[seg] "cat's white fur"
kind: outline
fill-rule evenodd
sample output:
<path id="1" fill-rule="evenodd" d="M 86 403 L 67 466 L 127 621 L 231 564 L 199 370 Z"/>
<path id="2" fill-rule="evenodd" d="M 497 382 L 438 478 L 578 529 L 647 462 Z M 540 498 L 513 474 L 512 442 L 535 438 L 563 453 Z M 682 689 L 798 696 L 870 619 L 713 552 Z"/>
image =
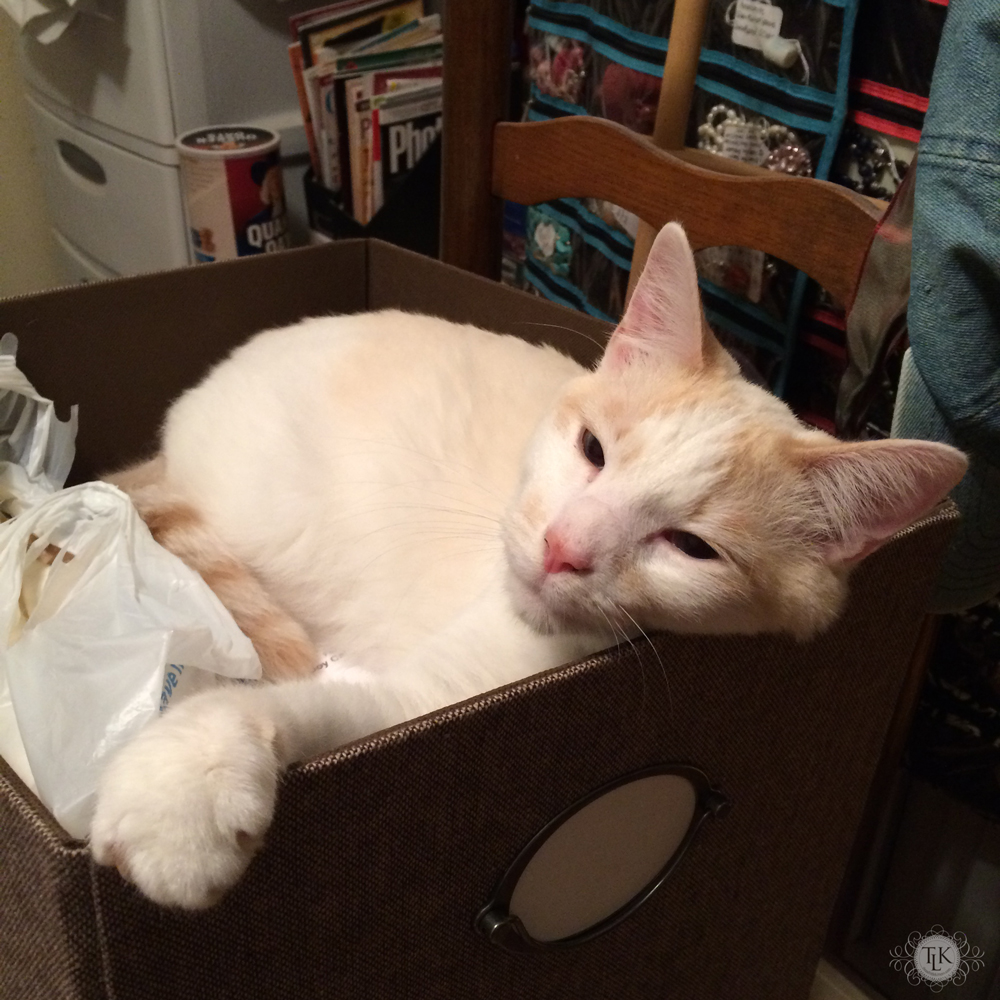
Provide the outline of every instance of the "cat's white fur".
<path id="1" fill-rule="evenodd" d="M 202 694 L 172 709 L 114 760 L 103 778 L 91 839 L 97 861 L 115 865 L 155 901 L 187 907 L 208 906 L 240 877 L 270 823 L 280 770 L 389 725 L 595 651 L 644 628 L 705 632 L 788 631 L 805 638 L 830 623 L 841 607 L 848 567 L 938 501 L 964 472 L 964 457 L 950 448 L 911 441 L 849 446 L 803 426 L 780 401 L 741 379 L 733 363 L 703 329 L 693 260 L 681 228 L 668 225 L 658 237 L 633 300 L 595 373 L 550 349 L 425 317 L 393 312 L 312 320 L 253 338 L 174 405 L 165 424 L 161 456 L 133 491 L 150 525 L 174 520 L 163 541 L 202 570 L 278 674 L 289 657 L 308 664 L 315 649 L 342 655 L 354 669 L 339 684 L 308 680 Z M 676 532 L 696 534 L 719 552 L 719 558 L 693 558 Z M 582 452 L 584 428 L 601 440 L 607 464 L 598 469 Z"/>

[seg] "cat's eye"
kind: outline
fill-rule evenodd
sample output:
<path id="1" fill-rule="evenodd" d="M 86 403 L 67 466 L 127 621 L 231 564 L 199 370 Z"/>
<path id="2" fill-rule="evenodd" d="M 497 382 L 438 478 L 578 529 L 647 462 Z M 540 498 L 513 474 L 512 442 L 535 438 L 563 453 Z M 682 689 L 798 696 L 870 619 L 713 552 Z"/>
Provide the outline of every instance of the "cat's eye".
<path id="1" fill-rule="evenodd" d="M 663 533 L 663 537 L 682 552 L 692 558 L 704 560 L 719 558 L 719 553 L 710 545 L 698 536 L 692 533 L 678 530 L 668 530 Z"/>
<path id="2" fill-rule="evenodd" d="M 581 446 L 585 457 L 592 465 L 599 469 L 603 468 L 605 464 L 605 459 L 602 446 L 600 442 L 593 433 L 584 428 L 581 440 Z"/>

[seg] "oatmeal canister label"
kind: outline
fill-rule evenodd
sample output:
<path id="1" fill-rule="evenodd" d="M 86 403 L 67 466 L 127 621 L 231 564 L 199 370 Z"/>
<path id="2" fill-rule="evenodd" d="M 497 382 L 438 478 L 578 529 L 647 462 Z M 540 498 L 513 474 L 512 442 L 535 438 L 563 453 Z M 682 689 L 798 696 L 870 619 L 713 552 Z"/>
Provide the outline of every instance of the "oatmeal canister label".
<path id="1" fill-rule="evenodd" d="M 197 263 L 208 262 L 281 250 L 288 248 L 287 221 L 282 176 L 279 161 L 279 137 L 269 130 L 246 126 L 212 126 L 185 133 L 177 141 L 193 256 Z"/>

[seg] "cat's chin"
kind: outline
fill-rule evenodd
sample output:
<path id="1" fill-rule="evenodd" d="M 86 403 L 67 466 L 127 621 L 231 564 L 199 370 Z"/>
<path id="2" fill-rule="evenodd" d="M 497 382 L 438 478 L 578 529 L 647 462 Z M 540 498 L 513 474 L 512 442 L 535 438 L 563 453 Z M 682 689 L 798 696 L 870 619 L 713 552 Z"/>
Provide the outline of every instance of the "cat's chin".
<path id="1" fill-rule="evenodd" d="M 553 635 L 567 633 L 590 632 L 588 625 L 564 611 L 552 608 L 545 600 L 539 590 L 527 583 L 513 570 L 508 570 L 506 584 L 506 588 L 512 609 L 518 618 L 539 635 Z"/>

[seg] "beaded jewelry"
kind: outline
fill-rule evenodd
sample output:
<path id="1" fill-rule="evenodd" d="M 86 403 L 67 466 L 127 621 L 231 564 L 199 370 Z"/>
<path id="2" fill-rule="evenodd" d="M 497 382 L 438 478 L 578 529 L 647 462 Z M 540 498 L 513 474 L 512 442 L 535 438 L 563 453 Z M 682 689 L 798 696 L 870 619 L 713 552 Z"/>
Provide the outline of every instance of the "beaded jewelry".
<path id="1" fill-rule="evenodd" d="M 812 164 L 811 157 L 807 149 L 797 144 L 798 140 L 794 139 L 787 142 L 771 152 L 765 161 L 764 166 L 768 169 L 796 176 L 808 177 L 812 175 Z"/>
<path id="2" fill-rule="evenodd" d="M 841 148 L 842 162 L 846 161 L 845 169 L 834 176 L 834 180 L 866 196 L 889 200 L 905 175 L 907 167 L 906 162 L 895 157 L 890 143 L 882 136 L 870 136 L 853 127 L 849 127 L 844 130 Z M 882 183 L 887 171 L 892 182 L 892 188 Z M 850 172 L 850 165 L 855 165 L 858 177 L 853 177 Z"/>
<path id="3" fill-rule="evenodd" d="M 799 176 L 811 176 L 813 171 L 811 156 L 795 132 L 783 125 L 772 123 L 761 117 L 750 119 L 723 104 L 717 104 L 711 108 L 704 123 L 697 128 L 698 147 L 721 155 L 724 147 L 724 136 L 727 129 L 750 130 L 761 143 L 762 155 L 757 165 L 762 165 L 769 169 Z"/>

